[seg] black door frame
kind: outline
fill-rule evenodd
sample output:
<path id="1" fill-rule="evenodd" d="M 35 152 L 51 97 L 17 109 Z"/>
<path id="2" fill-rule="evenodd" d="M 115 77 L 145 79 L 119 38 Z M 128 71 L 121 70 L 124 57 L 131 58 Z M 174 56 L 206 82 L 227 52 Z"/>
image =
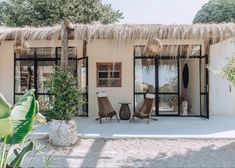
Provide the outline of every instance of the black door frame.
<path id="1" fill-rule="evenodd" d="M 205 66 L 208 65 L 209 61 L 208 55 L 205 55 L 200 58 L 200 68 L 199 66 L 200 70 L 200 115 L 201 117 L 209 119 L 209 70 L 205 67 L 204 66 L 205 70 L 205 80 L 204 78 L 205 82 L 206 88 L 203 89 L 202 83 L 201 79 L 202 81 L 202 75 L 203 61 L 206 61 L 204 62 Z M 206 112 L 204 113 L 203 114 L 202 97 L 206 96 L 206 110 L 205 108 Z"/>
<path id="2" fill-rule="evenodd" d="M 159 85 L 159 60 L 164 59 L 172 59 L 172 57 L 168 56 L 163 56 L 159 57 L 151 56 L 152 57 L 141 55 L 143 56 L 135 56 L 135 47 L 144 46 L 142 45 L 138 45 L 134 46 L 133 58 L 133 85 L 133 108 L 135 112 L 135 96 L 138 95 L 145 95 L 147 92 L 139 92 L 135 92 L 135 64 L 136 60 L 141 59 L 154 59 L 155 63 L 155 93 L 151 92 L 156 96 L 155 101 L 155 110 L 156 116 L 171 116 L 190 117 L 202 117 L 209 118 L 209 87 L 208 89 L 206 95 L 207 93 L 207 116 L 202 116 L 201 99 L 201 94 L 205 94 L 203 93 L 201 93 L 201 62 L 202 58 L 206 57 L 206 64 L 208 64 L 208 55 L 206 55 L 202 56 L 202 45 L 200 44 L 196 45 L 200 47 L 200 55 L 198 56 L 187 57 L 185 56 L 180 56 L 180 53 L 178 57 L 177 56 L 178 74 L 178 93 L 159 93 L 158 89 Z M 200 94 L 200 114 L 198 115 L 192 115 L 184 116 L 180 114 L 181 110 L 180 93 L 180 59 L 199 59 L 199 70 Z M 159 94 L 177 94 L 178 96 L 178 114 L 163 114 L 159 114 Z M 207 84 L 209 81 L 209 74 L 207 68 L 206 70 L 206 78 Z M 150 92 L 149 92 L 147 93 L 152 93 Z"/>

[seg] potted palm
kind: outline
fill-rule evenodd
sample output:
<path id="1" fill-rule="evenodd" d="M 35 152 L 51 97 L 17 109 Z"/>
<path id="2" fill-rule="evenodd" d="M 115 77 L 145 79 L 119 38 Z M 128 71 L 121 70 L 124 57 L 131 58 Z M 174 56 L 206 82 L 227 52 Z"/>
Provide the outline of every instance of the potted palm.
<path id="1" fill-rule="evenodd" d="M 48 80 L 49 92 L 52 94 L 50 104 L 52 108 L 48 117 L 51 121 L 49 125 L 49 139 L 52 145 L 61 146 L 69 146 L 75 144 L 77 139 L 77 127 L 74 118 L 81 106 L 84 104 L 81 92 L 78 88 L 77 80 L 70 71 L 65 71 L 59 67 L 55 67 L 49 81 Z"/>

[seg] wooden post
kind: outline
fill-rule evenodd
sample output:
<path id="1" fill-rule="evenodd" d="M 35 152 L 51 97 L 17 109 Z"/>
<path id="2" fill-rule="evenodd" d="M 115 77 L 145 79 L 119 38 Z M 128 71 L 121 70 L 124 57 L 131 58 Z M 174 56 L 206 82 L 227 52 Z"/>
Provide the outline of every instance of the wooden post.
<path id="1" fill-rule="evenodd" d="M 62 21 L 61 26 L 61 68 L 65 71 L 69 70 L 68 69 L 68 32 L 66 24 L 66 21 Z"/>
<path id="2" fill-rule="evenodd" d="M 62 21 L 61 26 L 61 68 L 65 71 L 69 70 L 68 69 L 68 31 L 70 31 L 74 30 L 74 28 L 71 22 L 67 20 L 63 20 L 65 21 Z"/>
<path id="3" fill-rule="evenodd" d="M 87 41 L 85 40 L 83 40 L 83 57 L 87 57 Z"/>

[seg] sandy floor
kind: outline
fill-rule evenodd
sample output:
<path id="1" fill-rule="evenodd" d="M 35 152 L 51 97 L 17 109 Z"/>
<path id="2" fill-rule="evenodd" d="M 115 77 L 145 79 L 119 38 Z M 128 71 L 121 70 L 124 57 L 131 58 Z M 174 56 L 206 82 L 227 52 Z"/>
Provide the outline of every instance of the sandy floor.
<path id="1" fill-rule="evenodd" d="M 36 167 L 42 167 L 42 156 L 48 156 L 52 154 L 54 159 L 56 159 L 56 165 L 53 167 L 214 167 L 235 167 L 235 140 L 228 140 L 224 139 L 218 140 L 204 140 L 182 139 L 168 140 L 170 139 L 97 139 L 80 139 L 77 144 L 69 148 L 60 148 L 52 147 L 49 143 L 44 140 L 38 141 L 46 146 L 46 152 L 36 155 L 31 166 Z M 23 165 L 27 167 L 33 155 L 34 154 L 29 155 Z"/>

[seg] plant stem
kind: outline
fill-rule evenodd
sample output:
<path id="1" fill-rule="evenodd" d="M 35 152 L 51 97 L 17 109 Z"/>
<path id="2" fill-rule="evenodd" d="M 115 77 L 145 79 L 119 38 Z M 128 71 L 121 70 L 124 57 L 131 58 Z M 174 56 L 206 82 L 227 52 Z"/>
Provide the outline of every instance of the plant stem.
<path id="1" fill-rule="evenodd" d="M 3 166 L 4 167 L 8 166 L 7 165 L 7 160 L 9 159 L 7 159 L 10 151 L 11 149 L 12 144 L 11 146 L 10 144 L 9 148 L 6 153 L 5 158 L 5 162 Z"/>
<path id="2" fill-rule="evenodd" d="M 5 159 L 5 154 L 6 146 L 5 142 L 6 138 L 5 136 L 3 143 L 2 151 L 0 163 L 0 168 L 4 168 L 3 167 Z"/>
<path id="3" fill-rule="evenodd" d="M 30 168 L 32 162 L 35 157 L 35 156 L 37 152 L 38 151 L 35 151 L 31 160 L 28 166 L 28 168 Z"/>

